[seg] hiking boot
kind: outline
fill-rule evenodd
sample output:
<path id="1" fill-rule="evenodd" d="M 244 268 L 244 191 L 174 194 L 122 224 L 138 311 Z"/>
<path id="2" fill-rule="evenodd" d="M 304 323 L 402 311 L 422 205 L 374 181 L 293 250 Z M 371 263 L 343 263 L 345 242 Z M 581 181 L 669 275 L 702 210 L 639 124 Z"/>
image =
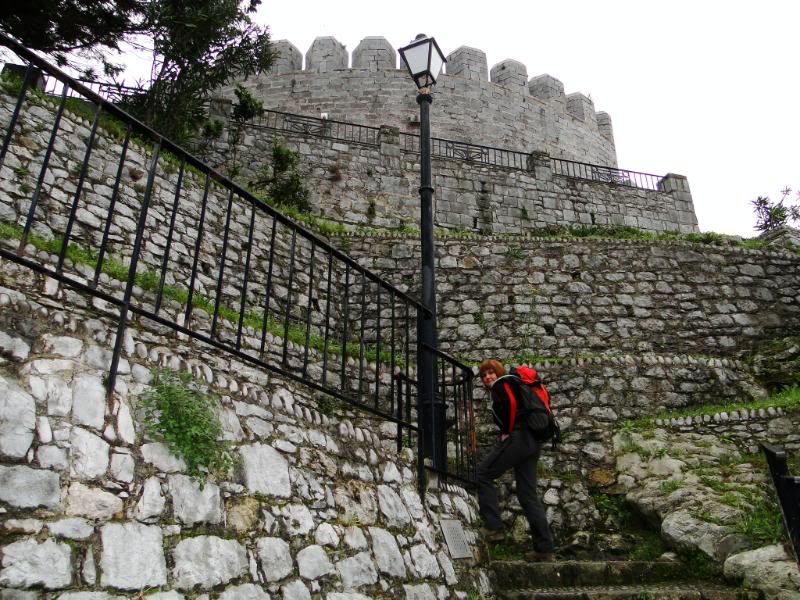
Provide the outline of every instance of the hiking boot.
<path id="1" fill-rule="evenodd" d="M 551 552 L 546 552 L 530 551 L 525 553 L 524 557 L 526 561 L 533 562 L 556 562 L 555 554 Z"/>
<path id="2" fill-rule="evenodd" d="M 505 540 L 505 535 L 502 529 L 495 530 L 481 527 L 480 532 L 484 539 L 488 542 L 499 542 Z"/>

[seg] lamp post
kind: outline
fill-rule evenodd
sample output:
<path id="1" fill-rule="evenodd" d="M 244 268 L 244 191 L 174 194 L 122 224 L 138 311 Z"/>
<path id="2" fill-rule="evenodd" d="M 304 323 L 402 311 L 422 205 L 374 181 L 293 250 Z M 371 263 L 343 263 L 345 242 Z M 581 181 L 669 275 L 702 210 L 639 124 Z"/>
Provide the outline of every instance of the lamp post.
<path id="1" fill-rule="evenodd" d="M 418 374 L 418 411 L 420 415 L 423 457 L 431 458 L 434 468 L 445 470 L 447 466 L 446 453 L 446 409 L 441 395 L 436 396 L 437 360 L 433 349 L 437 349 L 436 306 L 434 268 L 434 224 L 432 200 L 433 194 L 431 167 L 430 106 L 433 100 L 429 88 L 434 85 L 446 60 L 434 38 L 419 34 L 411 44 L 399 50 L 401 58 L 419 90 L 416 100 L 420 107 L 420 186 L 421 214 L 420 219 L 421 243 L 422 303 L 428 312 L 419 311 L 417 322 L 418 350 L 417 356 Z"/>

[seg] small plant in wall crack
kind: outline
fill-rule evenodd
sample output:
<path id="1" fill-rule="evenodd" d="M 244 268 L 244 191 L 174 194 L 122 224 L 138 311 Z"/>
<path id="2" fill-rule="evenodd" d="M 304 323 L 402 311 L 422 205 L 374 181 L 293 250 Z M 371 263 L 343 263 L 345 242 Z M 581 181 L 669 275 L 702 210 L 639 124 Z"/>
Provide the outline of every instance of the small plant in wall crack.
<path id="1" fill-rule="evenodd" d="M 223 430 L 217 411 L 220 404 L 215 397 L 202 391 L 188 373 L 180 373 L 167 369 L 153 371 L 154 378 L 150 388 L 143 396 L 140 405 L 144 415 L 144 424 L 148 434 L 162 439 L 171 451 L 182 458 L 187 463 L 187 473 L 202 486 L 210 474 L 226 474 L 235 466 L 235 458 L 230 442 L 221 441 Z"/>

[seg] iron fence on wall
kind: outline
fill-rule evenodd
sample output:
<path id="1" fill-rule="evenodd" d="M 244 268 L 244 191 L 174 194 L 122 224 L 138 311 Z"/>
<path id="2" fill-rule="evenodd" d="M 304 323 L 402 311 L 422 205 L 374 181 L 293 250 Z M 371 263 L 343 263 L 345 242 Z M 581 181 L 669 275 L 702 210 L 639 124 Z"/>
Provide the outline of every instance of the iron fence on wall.
<path id="1" fill-rule="evenodd" d="M 783 518 L 783 522 L 793 550 L 795 559 L 800 568 L 800 476 L 794 476 L 789 473 L 787 455 L 783 449 L 762 443 L 762 450 L 765 455 L 773 484 L 776 490 Z"/>
<path id="2" fill-rule="evenodd" d="M 6 239 L 0 243 L 0 256 L 109 304 L 116 320 L 116 337 L 107 381 L 109 397 L 113 394 L 127 330 L 134 319 L 146 320 L 195 340 L 396 424 L 398 445 L 419 435 L 414 393 L 398 381 L 413 382 L 417 317 L 429 313 L 423 305 L 262 201 L 179 146 L 133 118 L 111 102 L 1 34 L 0 41 L 27 65 L 19 78 L 4 78 L 1 93 L 9 99 L 7 110 L 0 110 L 0 171 L 13 155 L 13 176 L 2 180 L 4 215 L 15 215 L 4 223 Z M 469 384 L 461 382 L 448 394 L 462 416 L 471 400 Z M 441 365 L 471 375 L 469 368 L 443 353 L 436 352 Z M 317 125 L 283 114 L 283 125 L 305 130 Z M 344 127 L 329 134 L 359 137 L 361 129 Z M 440 390 L 452 388 L 443 369 Z M 30 146 L 33 138 L 42 140 L 39 147 Z M 469 439 L 463 429 L 459 439 Z M 456 456 L 464 450 L 453 446 Z"/>

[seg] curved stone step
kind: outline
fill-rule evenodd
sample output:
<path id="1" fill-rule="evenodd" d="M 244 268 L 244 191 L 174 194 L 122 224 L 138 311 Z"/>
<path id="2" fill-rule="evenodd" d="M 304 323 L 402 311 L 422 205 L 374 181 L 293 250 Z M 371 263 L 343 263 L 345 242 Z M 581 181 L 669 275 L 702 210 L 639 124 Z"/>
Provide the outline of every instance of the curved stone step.
<path id="1" fill-rule="evenodd" d="M 492 563 L 498 588 L 511 590 L 535 587 L 540 588 L 553 588 L 579 586 L 655 584 L 656 583 L 685 579 L 685 565 L 676 561 L 581 561 L 572 560 L 551 562 L 497 561 Z"/>
<path id="2" fill-rule="evenodd" d="M 509 590 L 500 592 L 497 596 L 504 600 L 758 600 L 764 597 L 760 592 L 709 584 L 695 584 L 677 582 L 669 584 L 614 586 L 587 586 Z"/>

